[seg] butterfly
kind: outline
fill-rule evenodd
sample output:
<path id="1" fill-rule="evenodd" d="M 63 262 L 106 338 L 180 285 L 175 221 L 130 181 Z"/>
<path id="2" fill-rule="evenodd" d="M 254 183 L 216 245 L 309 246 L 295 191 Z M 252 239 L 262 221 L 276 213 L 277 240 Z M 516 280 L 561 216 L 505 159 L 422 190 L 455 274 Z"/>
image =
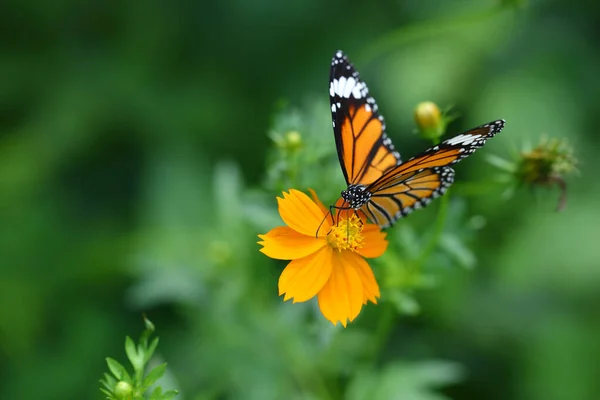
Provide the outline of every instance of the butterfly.
<path id="1" fill-rule="evenodd" d="M 426 206 L 434 199 L 442 195 L 454 182 L 454 171 L 450 166 L 469 156 L 504 128 L 505 120 L 498 120 L 487 123 L 462 133 L 439 144 L 404 162 L 387 135 L 384 119 L 378 111 L 377 103 L 370 95 L 366 84 L 360 79 L 359 74 L 342 51 L 336 51 L 331 63 L 329 92 L 334 134 L 339 161 L 347 184 L 347 189 L 342 191 L 343 205 L 337 208 L 360 210 L 375 224 L 383 228 L 391 226 L 394 222 L 415 210 Z"/>

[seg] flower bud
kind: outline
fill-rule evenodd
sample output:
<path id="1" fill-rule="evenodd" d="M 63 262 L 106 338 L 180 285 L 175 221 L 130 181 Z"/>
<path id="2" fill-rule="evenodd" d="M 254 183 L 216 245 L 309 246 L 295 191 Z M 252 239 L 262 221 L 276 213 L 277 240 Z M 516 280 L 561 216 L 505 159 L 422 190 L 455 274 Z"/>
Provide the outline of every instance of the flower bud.
<path id="1" fill-rule="evenodd" d="M 435 103 L 428 101 L 419 103 L 415 109 L 415 119 L 418 126 L 422 129 L 429 129 L 434 128 L 438 126 L 441 120 L 441 112 L 439 108 Z"/>
<path id="2" fill-rule="evenodd" d="M 291 150 L 294 150 L 302 146 L 302 139 L 301 135 L 298 131 L 294 130 L 286 132 L 285 137 L 285 143 L 287 148 Z"/>
<path id="3" fill-rule="evenodd" d="M 120 400 L 124 400 L 131 399 L 132 397 L 133 391 L 133 387 L 128 383 L 124 381 L 119 381 L 115 386 L 114 390 L 114 394 L 116 398 Z"/>
<path id="4" fill-rule="evenodd" d="M 447 124 L 446 118 L 442 114 L 438 106 L 434 102 L 429 101 L 418 103 L 415 109 L 414 114 L 415 121 L 419 129 L 419 132 L 422 137 L 432 140 L 436 140 L 443 135 Z"/>
<path id="5" fill-rule="evenodd" d="M 298 149 L 302 146 L 302 137 L 300 133 L 296 130 L 291 130 L 284 133 L 274 132 L 270 134 L 271 138 L 274 142 L 276 146 L 280 149 L 284 151 L 294 151 Z"/>

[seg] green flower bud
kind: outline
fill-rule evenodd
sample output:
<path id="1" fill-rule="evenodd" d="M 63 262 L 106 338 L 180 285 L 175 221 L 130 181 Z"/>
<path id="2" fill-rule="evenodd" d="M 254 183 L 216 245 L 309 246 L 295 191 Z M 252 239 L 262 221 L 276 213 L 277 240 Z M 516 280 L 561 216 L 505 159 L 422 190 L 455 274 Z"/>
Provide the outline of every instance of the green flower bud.
<path id="1" fill-rule="evenodd" d="M 119 381 L 115 386 L 114 390 L 114 394 L 117 399 L 122 400 L 128 400 L 132 398 L 133 391 L 133 387 L 128 383 L 124 381 Z"/>
<path id="2" fill-rule="evenodd" d="M 280 149 L 284 151 L 294 151 L 298 149 L 302 146 L 302 137 L 300 133 L 296 130 L 291 130 L 282 134 L 277 132 L 273 132 L 269 135 L 274 142 L 276 146 Z"/>
<path id="3" fill-rule="evenodd" d="M 288 149 L 293 150 L 297 149 L 302 146 L 302 139 L 301 135 L 298 131 L 294 130 L 286 132 L 285 137 L 285 145 Z"/>
<path id="4" fill-rule="evenodd" d="M 419 129 L 419 133 L 423 138 L 436 141 L 444 134 L 449 119 L 444 116 L 437 105 L 430 101 L 418 103 L 414 111 L 414 115 L 415 121 Z"/>
<path id="5" fill-rule="evenodd" d="M 429 129 L 438 127 L 441 121 L 442 114 L 439 108 L 435 103 L 428 101 L 419 103 L 416 107 L 414 114 L 415 120 L 420 129 Z"/>

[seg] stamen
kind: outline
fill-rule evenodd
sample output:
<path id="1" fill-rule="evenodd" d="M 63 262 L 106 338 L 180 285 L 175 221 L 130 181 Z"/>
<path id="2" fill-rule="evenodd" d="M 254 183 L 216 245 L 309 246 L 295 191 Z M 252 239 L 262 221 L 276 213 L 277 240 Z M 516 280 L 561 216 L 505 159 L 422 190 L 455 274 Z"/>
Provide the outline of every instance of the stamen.
<path id="1" fill-rule="evenodd" d="M 361 220 L 356 215 L 352 215 L 350 218 L 346 219 L 341 218 L 338 222 L 338 224 L 333 226 L 327 237 L 328 244 L 339 251 L 346 250 L 356 251 L 362 247 L 364 240 L 362 233 L 363 225 Z"/>

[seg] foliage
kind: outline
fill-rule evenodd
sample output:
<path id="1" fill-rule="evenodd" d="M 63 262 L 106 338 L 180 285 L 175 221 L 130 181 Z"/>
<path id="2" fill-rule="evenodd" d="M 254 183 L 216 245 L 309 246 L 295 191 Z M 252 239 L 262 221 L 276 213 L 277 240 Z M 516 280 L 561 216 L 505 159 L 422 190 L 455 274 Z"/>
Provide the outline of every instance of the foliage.
<path id="1" fill-rule="evenodd" d="M 178 393 L 175 389 L 163 393 L 161 386 L 154 385 L 162 377 L 168 364 L 164 363 L 156 366 L 146 373 L 146 366 L 151 359 L 158 345 L 158 336 L 148 343 L 149 338 L 155 329 L 151 321 L 144 319 L 146 329 L 142 334 L 137 345 L 134 342 L 130 337 L 126 337 L 125 346 L 125 350 L 128 358 L 133 368 L 133 374 L 130 374 L 124 366 L 114 359 L 109 357 L 106 361 L 112 377 L 109 373 L 104 373 L 104 379 L 100 381 L 103 387 L 99 390 L 106 395 L 108 400 L 170 400 L 176 397 Z M 147 394 L 151 387 L 154 387 L 151 392 Z"/>

